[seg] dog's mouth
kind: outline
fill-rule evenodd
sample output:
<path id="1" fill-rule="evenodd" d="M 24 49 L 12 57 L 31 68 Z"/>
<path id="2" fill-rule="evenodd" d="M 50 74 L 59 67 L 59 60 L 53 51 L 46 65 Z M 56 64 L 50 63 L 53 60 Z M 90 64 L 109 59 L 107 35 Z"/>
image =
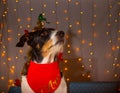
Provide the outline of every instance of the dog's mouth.
<path id="1" fill-rule="evenodd" d="M 64 39 L 60 39 L 62 40 L 58 40 L 55 44 L 50 46 L 48 49 L 49 49 L 59 44 L 64 44 Z"/>

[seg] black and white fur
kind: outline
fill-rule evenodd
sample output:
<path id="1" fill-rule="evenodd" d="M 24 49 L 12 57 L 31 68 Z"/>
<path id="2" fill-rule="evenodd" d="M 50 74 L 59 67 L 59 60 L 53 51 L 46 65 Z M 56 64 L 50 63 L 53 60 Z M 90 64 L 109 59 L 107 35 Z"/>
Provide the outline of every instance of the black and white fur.
<path id="1" fill-rule="evenodd" d="M 63 52 L 64 38 L 64 32 L 62 31 L 58 31 L 54 29 L 50 28 L 41 28 L 43 29 L 33 32 L 29 32 L 25 34 L 21 37 L 19 42 L 18 42 L 16 46 L 19 47 L 23 47 L 26 41 L 28 45 L 31 46 L 31 50 L 30 54 L 31 58 L 30 60 L 34 61 L 35 63 L 42 64 L 48 64 L 55 61 L 56 59 L 57 61 L 57 56 L 59 52 Z M 22 71 L 26 71 L 22 73 L 22 77 L 21 86 L 22 93 L 34 93 L 34 92 L 30 87 L 27 81 L 26 77 L 27 73 L 27 69 L 29 68 L 29 63 L 26 63 L 28 64 L 24 66 L 24 70 Z M 62 77 L 61 82 L 58 88 L 55 92 L 56 93 L 67 93 L 67 87 L 64 77 Z M 42 78 L 42 75 L 41 76 Z"/>

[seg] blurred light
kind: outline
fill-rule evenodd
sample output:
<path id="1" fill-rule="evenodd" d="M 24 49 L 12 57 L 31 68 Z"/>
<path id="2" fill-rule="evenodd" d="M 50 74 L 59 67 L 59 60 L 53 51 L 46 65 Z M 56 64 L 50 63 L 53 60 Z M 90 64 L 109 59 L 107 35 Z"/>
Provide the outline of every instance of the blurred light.
<path id="1" fill-rule="evenodd" d="M 18 1 L 20 0 L 16 0 L 16 3 L 20 2 Z"/>
<path id="2" fill-rule="evenodd" d="M 14 57 L 17 59 L 18 59 L 18 56 Z"/>
<path id="3" fill-rule="evenodd" d="M 66 71 L 69 69 L 66 67 L 63 69 Z"/>
<path id="4" fill-rule="evenodd" d="M 80 3 L 77 1 L 76 0 L 75 5 L 78 5 Z"/>
<path id="5" fill-rule="evenodd" d="M 93 28 L 96 24 L 97 23 L 92 23 Z"/>
<path id="6" fill-rule="evenodd" d="M 114 74 L 114 77 L 118 77 L 118 74 Z"/>
<path id="7" fill-rule="evenodd" d="M 64 9 L 64 13 L 67 13 L 69 11 L 65 10 Z"/>
<path id="8" fill-rule="evenodd" d="M 71 2 L 71 0 L 68 0 L 68 2 Z"/>
<path id="9" fill-rule="evenodd" d="M 65 63 L 69 62 L 67 61 L 69 60 L 64 60 Z"/>
<path id="10" fill-rule="evenodd" d="M 43 7 L 46 8 L 47 6 L 47 4 L 43 4 Z"/>
<path id="11" fill-rule="evenodd" d="M 91 75 L 86 76 L 89 78 L 91 78 Z"/>
<path id="12" fill-rule="evenodd" d="M 57 1 L 55 3 L 57 6 L 59 2 Z"/>
<path id="13" fill-rule="evenodd" d="M 80 25 L 80 22 L 78 21 L 77 20 L 76 25 Z"/>
<path id="14" fill-rule="evenodd" d="M 80 61 L 82 61 L 82 57 L 81 57 L 77 59 L 79 60 L 78 61 L 82 62 Z"/>
<path id="15" fill-rule="evenodd" d="M 69 77 L 68 79 L 67 77 L 67 81 L 70 81 Z"/>
<path id="16" fill-rule="evenodd" d="M 106 35 L 109 35 L 109 32 L 106 32 Z"/>
<path id="17" fill-rule="evenodd" d="M 52 13 L 55 14 L 55 11 L 53 9 Z"/>
<path id="18" fill-rule="evenodd" d="M 29 17 L 28 16 L 27 21 L 31 21 L 31 18 Z"/>
<path id="19" fill-rule="evenodd" d="M 3 76 L 2 75 L 1 80 L 4 80 L 6 78 Z"/>
<path id="20" fill-rule="evenodd" d="M 9 37 L 8 36 L 7 40 L 10 41 L 13 39 Z"/>
<path id="21" fill-rule="evenodd" d="M 82 40 L 82 44 L 85 44 L 86 41 L 84 40 Z"/>
<path id="22" fill-rule="evenodd" d="M 83 65 L 80 67 L 84 68 L 86 66 Z"/>
<path id="23" fill-rule="evenodd" d="M 91 52 L 90 51 L 90 55 L 93 55 L 95 53 Z"/>
<path id="24" fill-rule="evenodd" d="M 93 4 L 93 7 L 96 8 L 98 6 L 95 4 Z"/>
<path id="25" fill-rule="evenodd" d="M 32 8 L 30 8 L 31 13 L 33 11 L 35 10 Z"/>
<path id="26" fill-rule="evenodd" d="M 79 33 L 83 32 L 79 29 L 78 32 Z"/>
<path id="27" fill-rule="evenodd" d="M 13 60 L 9 57 L 6 59 L 9 61 Z"/>
<path id="28" fill-rule="evenodd" d="M 72 52 L 69 50 L 66 52 L 69 54 Z"/>
<path id="29" fill-rule="evenodd" d="M 108 70 L 105 72 L 109 73 L 111 71 Z"/>
<path id="30" fill-rule="evenodd" d="M 94 44 L 91 42 L 90 41 L 89 46 L 92 46 Z"/>
<path id="31" fill-rule="evenodd" d="M 89 65 L 90 68 L 92 68 L 92 65 Z"/>
<path id="32" fill-rule="evenodd" d="M 115 51 L 116 50 L 116 46 L 112 46 L 112 50 Z"/>
<path id="33" fill-rule="evenodd" d="M 70 19 L 67 17 L 64 19 L 67 21 Z"/>
<path id="34" fill-rule="evenodd" d="M 12 66 L 12 69 L 15 69 L 15 66 Z"/>
<path id="35" fill-rule="evenodd" d="M 109 27 L 112 25 L 109 23 L 106 25 Z"/>
<path id="36" fill-rule="evenodd" d="M 18 9 L 13 9 L 14 12 L 18 11 L 16 10 Z"/>
<path id="37" fill-rule="evenodd" d="M 29 23 L 27 26 L 27 28 L 30 28 L 31 27 Z"/>
<path id="38" fill-rule="evenodd" d="M 20 48 L 19 53 L 23 53 L 23 49 L 22 51 Z"/>
<path id="39" fill-rule="evenodd" d="M 81 10 L 80 14 L 83 15 L 84 14 Z"/>
<path id="40" fill-rule="evenodd" d="M 72 28 L 72 25 L 70 23 L 69 28 Z"/>
<path id="41" fill-rule="evenodd" d="M 56 21 L 57 26 L 59 24 L 61 23 L 58 21 Z"/>
<path id="42" fill-rule="evenodd" d="M 95 14 L 92 16 L 95 18 L 98 16 Z"/>
<path id="43" fill-rule="evenodd" d="M 92 61 L 91 57 L 90 59 L 89 57 L 88 61 Z"/>
<path id="44" fill-rule="evenodd" d="M 21 20 L 21 18 L 18 18 L 17 21 L 20 22 Z"/>
<path id="45" fill-rule="evenodd" d="M 68 44 L 67 47 L 70 48 L 70 44 Z"/>
<path id="46" fill-rule="evenodd" d="M 76 51 L 80 51 L 80 48 L 77 47 L 76 49 L 75 47 Z"/>

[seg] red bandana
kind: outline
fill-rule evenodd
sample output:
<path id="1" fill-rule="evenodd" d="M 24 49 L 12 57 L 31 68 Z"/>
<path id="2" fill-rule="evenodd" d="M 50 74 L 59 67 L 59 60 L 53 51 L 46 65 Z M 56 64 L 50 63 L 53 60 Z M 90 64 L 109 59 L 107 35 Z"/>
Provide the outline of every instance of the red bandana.
<path id="1" fill-rule="evenodd" d="M 35 93 L 54 93 L 54 92 L 58 87 L 60 83 L 61 79 L 60 72 L 58 64 L 58 62 L 54 62 L 49 64 L 38 64 L 31 61 L 30 64 L 30 68 L 29 66 L 27 78 L 28 83 L 32 89 L 32 91 L 33 89 Z"/>

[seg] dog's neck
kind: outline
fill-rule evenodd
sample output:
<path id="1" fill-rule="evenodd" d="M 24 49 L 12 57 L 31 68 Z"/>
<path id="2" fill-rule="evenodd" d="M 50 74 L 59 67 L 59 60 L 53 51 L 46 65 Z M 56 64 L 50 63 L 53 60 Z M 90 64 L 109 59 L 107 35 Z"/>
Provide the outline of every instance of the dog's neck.
<path id="1" fill-rule="evenodd" d="M 41 62 L 38 62 L 38 61 L 34 59 L 33 62 L 40 64 L 48 64 L 53 62 L 57 60 L 57 55 L 53 53 L 48 54 L 47 56 L 43 57 L 42 58 Z"/>
<path id="2" fill-rule="evenodd" d="M 56 55 L 54 54 L 47 54 L 49 55 L 44 58 L 43 59 L 41 62 L 41 64 L 48 64 L 53 62 L 56 61 Z"/>

